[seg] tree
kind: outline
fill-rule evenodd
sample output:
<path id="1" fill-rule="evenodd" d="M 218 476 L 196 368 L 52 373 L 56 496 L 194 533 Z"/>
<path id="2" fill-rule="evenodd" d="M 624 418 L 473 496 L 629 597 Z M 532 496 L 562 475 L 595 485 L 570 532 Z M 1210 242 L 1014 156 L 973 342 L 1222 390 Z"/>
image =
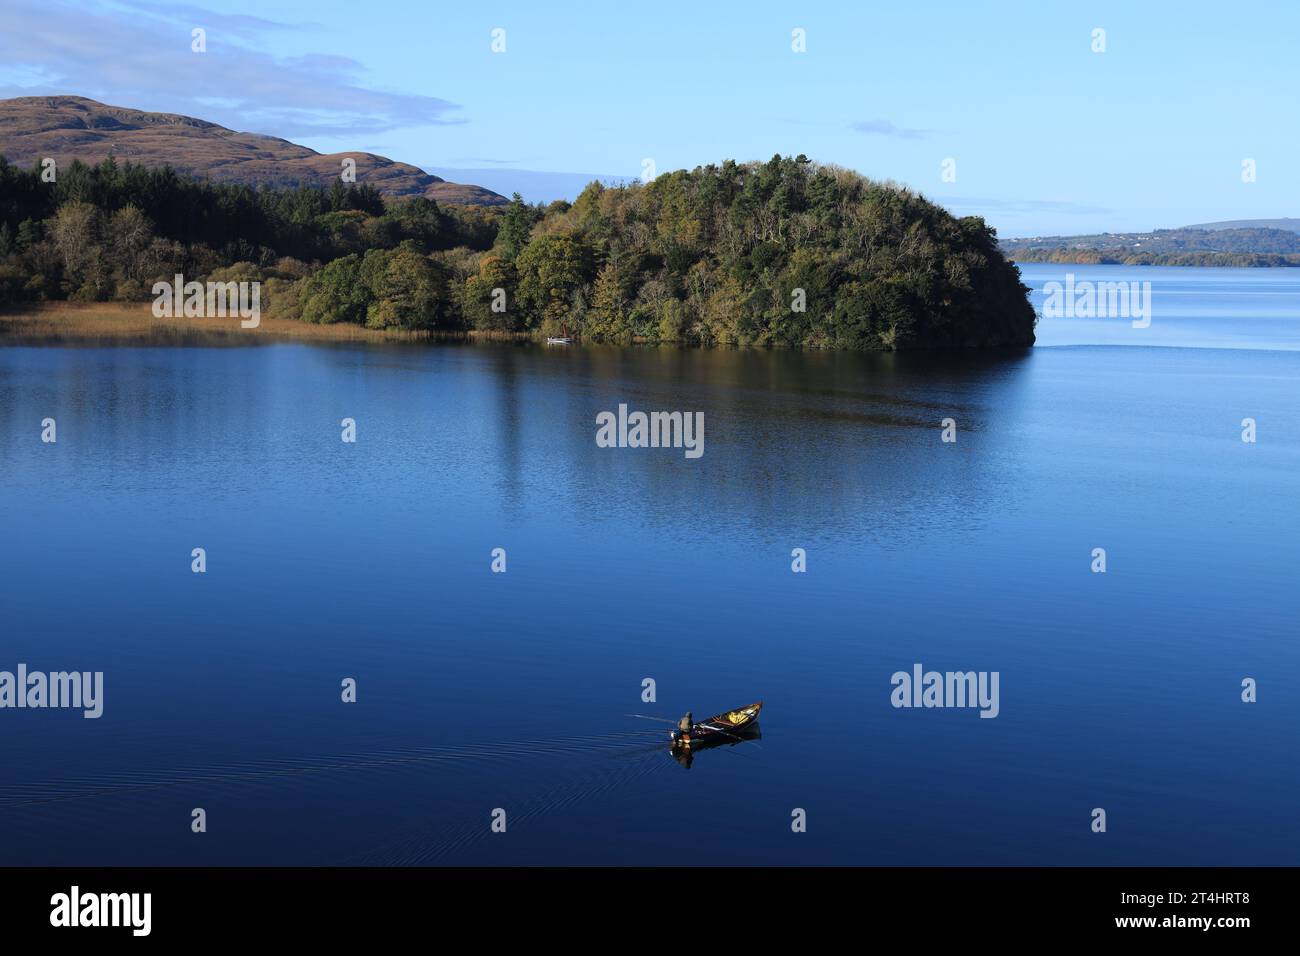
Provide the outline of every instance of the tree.
<path id="1" fill-rule="evenodd" d="M 629 335 L 630 329 L 627 319 L 628 296 L 622 275 L 614 262 L 610 261 L 601 270 L 597 277 L 593 290 L 584 333 L 596 341 L 621 339 Z"/>
<path id="2" fill-rule="evenodd" d="M 536 217 L 534 213 L 523 201 L 519 193 L 515 192 L 502 219 L 496 244 L 502 258 L 508 261 L 516 259 L 528 243 Z"/>
<path id="3" fill-rule="evenodd" d="M 375 297 L 368 308 L 366 326 L 373 328 L 395 328 L 411 330 L 427 330 L 451 326 L 449 272 L 442 264 L 433 262 L 414 248 L 404 246 L 391 255 L 375 289 Z"/>
<path id="4" fill-rule="evenodd" d="M 356 255 L 349 255 L 329 263 L 304 283 L 304 288 L 300 296 L 303 321 L 321 324 L 331 324 L 341 322 L 364 323 L 370 298 L 368 289 L 360 280 L 361 258 Z"/>
<path id="5" fill-rule="evenodd" d="M 657 329 L 658 341 L 668 343 L 677 342 L 683 339 L 686 326 L 686 310 L 684 305 L 679 299 L 671 298 L 662 302 L 659 307 L 659 319 Z"/>
<path id="6" fill-rule="evenodd" d="M 465 320 L 474 328 L 484 330 L 516 331 L 523 327 L 524 314 L 515 301 L 517 282 L 517 273 L 513 263 L 499 256 L 489 254 L 482 257 L 477 274 L 469 278 L 462 289 L 461 308 Z"/>
<path id="7" fill-rule="evenodd" d="M 64 204 L 60 207 L 51 224 L 50 236 L 62 258 L 65 274 L 69 280 L 78 283 L 83 279 L 96 258 L 100 219 L 99 211 L 91 203 L 77 201 Z"/>
<path id="8" fill-rule="evenodd" d="M 517 299 L 525 311 L 526 327 L 535 328 L 545 321 L 563 321 L 575 292 L 591 280 L 594 272 L 593 252 L 580 236 L 566 233 L 539 237 L 531 242 L 520 255 L 516 263 L 519 277 Z"/>
<path id="9" fill-rule="evenodd" d="M 126 279 L 135 280 L 140 279 L 146 251 L 153 241 L 152 224 L 135 205 L 128 205 L 112 215 L 107 229 L 109 246 L 113 261 Z"/>

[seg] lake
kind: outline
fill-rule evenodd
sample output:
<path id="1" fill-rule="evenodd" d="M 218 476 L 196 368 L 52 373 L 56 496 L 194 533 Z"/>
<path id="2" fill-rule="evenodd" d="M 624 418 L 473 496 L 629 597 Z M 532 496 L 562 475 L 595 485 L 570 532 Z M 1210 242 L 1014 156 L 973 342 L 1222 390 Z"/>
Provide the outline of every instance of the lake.
<path id="1" fill-rule="evenodd" d="M 1025 265 L 1038 307 L 1051 280 L 1151 281 L 1151 326 L 1136 330 L 1127 319 L 1042 319 L 1036 348 L 1008 353 L 890 355 L 501 345 L 317 345 L 0 348 L 0 670 L 103 671 L 103 716 L 53 709 L 0 709 L 0 862 L 7 864 L 873 864 L 1296 865 L 1300 673 L 1295 580 L 1300 550 L 1300 272 Z M 668 753 L 667 725 L 624 715 L 701 717 L 763 699 L 762 740 L 700 753 L 686 769 Z M 627 408 L 704 413 L 704 449 L 597 447 L 596 415 Z M 968 707 L 893 707 L 892 674 L 928 670 L 999 674 L 997 718 Z M 44 418 L 57 420 L 57 443 L 40 441 Z M 206 549 L 206 573 L 192 573 L 192 549 Z M 191 832 L 193 809 L 206 811 L 207 833 Z M 1242 702 L 1244 678 L 1257 681 L 1257 703 Z M 495 548 L 506 549 L 507 573 L 491 571 Z M 805 549 L 806 573 L 792 573 L 793 549 Z M 343 418 L 356 421 L 356 442 L 341 441 Z M 1106 810 L 1106 833 L 1092 832 L 1094 808 Z M 1244 418 L 1256 421 L 1257 441 L 1242 441 Z"/>

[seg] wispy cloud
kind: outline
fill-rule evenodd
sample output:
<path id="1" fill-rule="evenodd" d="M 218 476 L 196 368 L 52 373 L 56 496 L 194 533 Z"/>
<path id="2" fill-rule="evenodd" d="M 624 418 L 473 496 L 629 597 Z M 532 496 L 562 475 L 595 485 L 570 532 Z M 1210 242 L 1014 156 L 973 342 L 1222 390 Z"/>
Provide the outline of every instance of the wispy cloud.
<path id="1" fill-rule="evenodd" d="M 264 34 L 288 30 L 302 30 L 311 29 L 313 25 L 306 23 L 287 23 L 247 14 L 220 13 L 196 5 L 152 3 L 141 0 L 109 0 L 113 6 L 128 9 L 138 14 L 145 14 L 161 21 L 171 23 L 180 22 L 217 30 L 227 34 L 239 36 L 243 40 L 254 41 L 262 38 Z"/>
<path id="2" fill-rule="evenodd" d="M 885 118 L 856 121 L 850 124 L 850 128 L 861 133 L 889 136 L 906 139 L 925 139 L 930 132 L 926 130 L 900 127 Z"/>
<path id="3" fill-rule="evenodd" d="M 334 135 L 356 137 L 402 128 L 463 123 L 458 105 L 437 97 L 383 91 L 366 86 L 366 66 L 348 57 L 324 53 L 282 58 L 253 46 L 268 33 L 301 27 L 246 15 L 221 14 L 195 6 L 174 7 L 127 0 L 114 6 L 89 0 L 3 0 L 0 17 L 0 96 L 75 94 L 135 108 L 197 115 L 232 128 L 293 138 Z M 191 29 L 202 26 L 207 32 L 207 53 L 191 51 Z M 126 17 L 124 7 L 146 15 Z"/>

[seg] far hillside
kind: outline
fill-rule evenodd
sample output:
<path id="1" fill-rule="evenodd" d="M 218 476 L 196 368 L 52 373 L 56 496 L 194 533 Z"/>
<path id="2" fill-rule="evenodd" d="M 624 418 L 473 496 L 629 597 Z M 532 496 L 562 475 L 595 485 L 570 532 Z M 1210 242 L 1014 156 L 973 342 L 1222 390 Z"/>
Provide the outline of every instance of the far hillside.
<path id="1" fill-rule="evenodd" d="M 1154 230 L 1150 232 L 1021 238 L 1001 240 L 1001 248 L 1011 258 L 1018 262 L 1191 266 L 1300 267 L 1300 232 L 1285 229 L 1260 227 L 1222 228 L 1210 223 L 1205 227 Z M 1296 220 L 1272 220 L 1276 222 L 1300 222 Z"/>
<path id="2" fill-rule="evenodd" d="M 219 183 L 283 189 L 304 186 L 327 188 L 342 176 L 345 161 L 354 165 L 356 182 L 371 185 L 386 197 L 422 197 L 447 205 L 505 205 L 506 198 L 479 186 L 449 182 L 411 165 L 362 151 L 323 154 L 281 138 L 232 130 L 195 117 L 112 106 L 78 96 L 57 95 L 0 99 L 0 153 L 15 165 L 27 168 L 51 158 L 61 171 L 76 162 L 93 167 L 106 160 L 151 168 L 171 168 L 182 174 Z"/>
<path id="3" fill-rule="evenodd" d="M 1189 225 L 1183 228 L 1195 230 L 1261 229 L 1275 229 L 1300 233 L 1300 218 L 1281 218 L 1277 219 L 1249 219 L 1215 222 Z"/>

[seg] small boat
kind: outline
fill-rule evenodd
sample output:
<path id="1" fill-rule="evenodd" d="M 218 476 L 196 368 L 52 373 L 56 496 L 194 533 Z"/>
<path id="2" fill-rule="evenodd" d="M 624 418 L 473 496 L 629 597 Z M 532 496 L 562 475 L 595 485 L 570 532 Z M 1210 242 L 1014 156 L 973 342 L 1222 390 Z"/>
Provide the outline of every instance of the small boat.
<path id="1" fill-rule="evenodd" d="M 757 735 L 759 715 L 763 705 L 760 701 L 744 707 L 721 713 L 702 721 L 694 723 L 690 731 L 685 732 L 675 729 L 670 733 L 673 748 L 698 749 L 719 744 L 736 742 L 753 738 Z"/>
<path id="2" fill-rule="evenodd" d="M 545 340 L 547 345 L 565 345 L 570 344 L 570 339 L 567 337 L 549 337 Z"/>

